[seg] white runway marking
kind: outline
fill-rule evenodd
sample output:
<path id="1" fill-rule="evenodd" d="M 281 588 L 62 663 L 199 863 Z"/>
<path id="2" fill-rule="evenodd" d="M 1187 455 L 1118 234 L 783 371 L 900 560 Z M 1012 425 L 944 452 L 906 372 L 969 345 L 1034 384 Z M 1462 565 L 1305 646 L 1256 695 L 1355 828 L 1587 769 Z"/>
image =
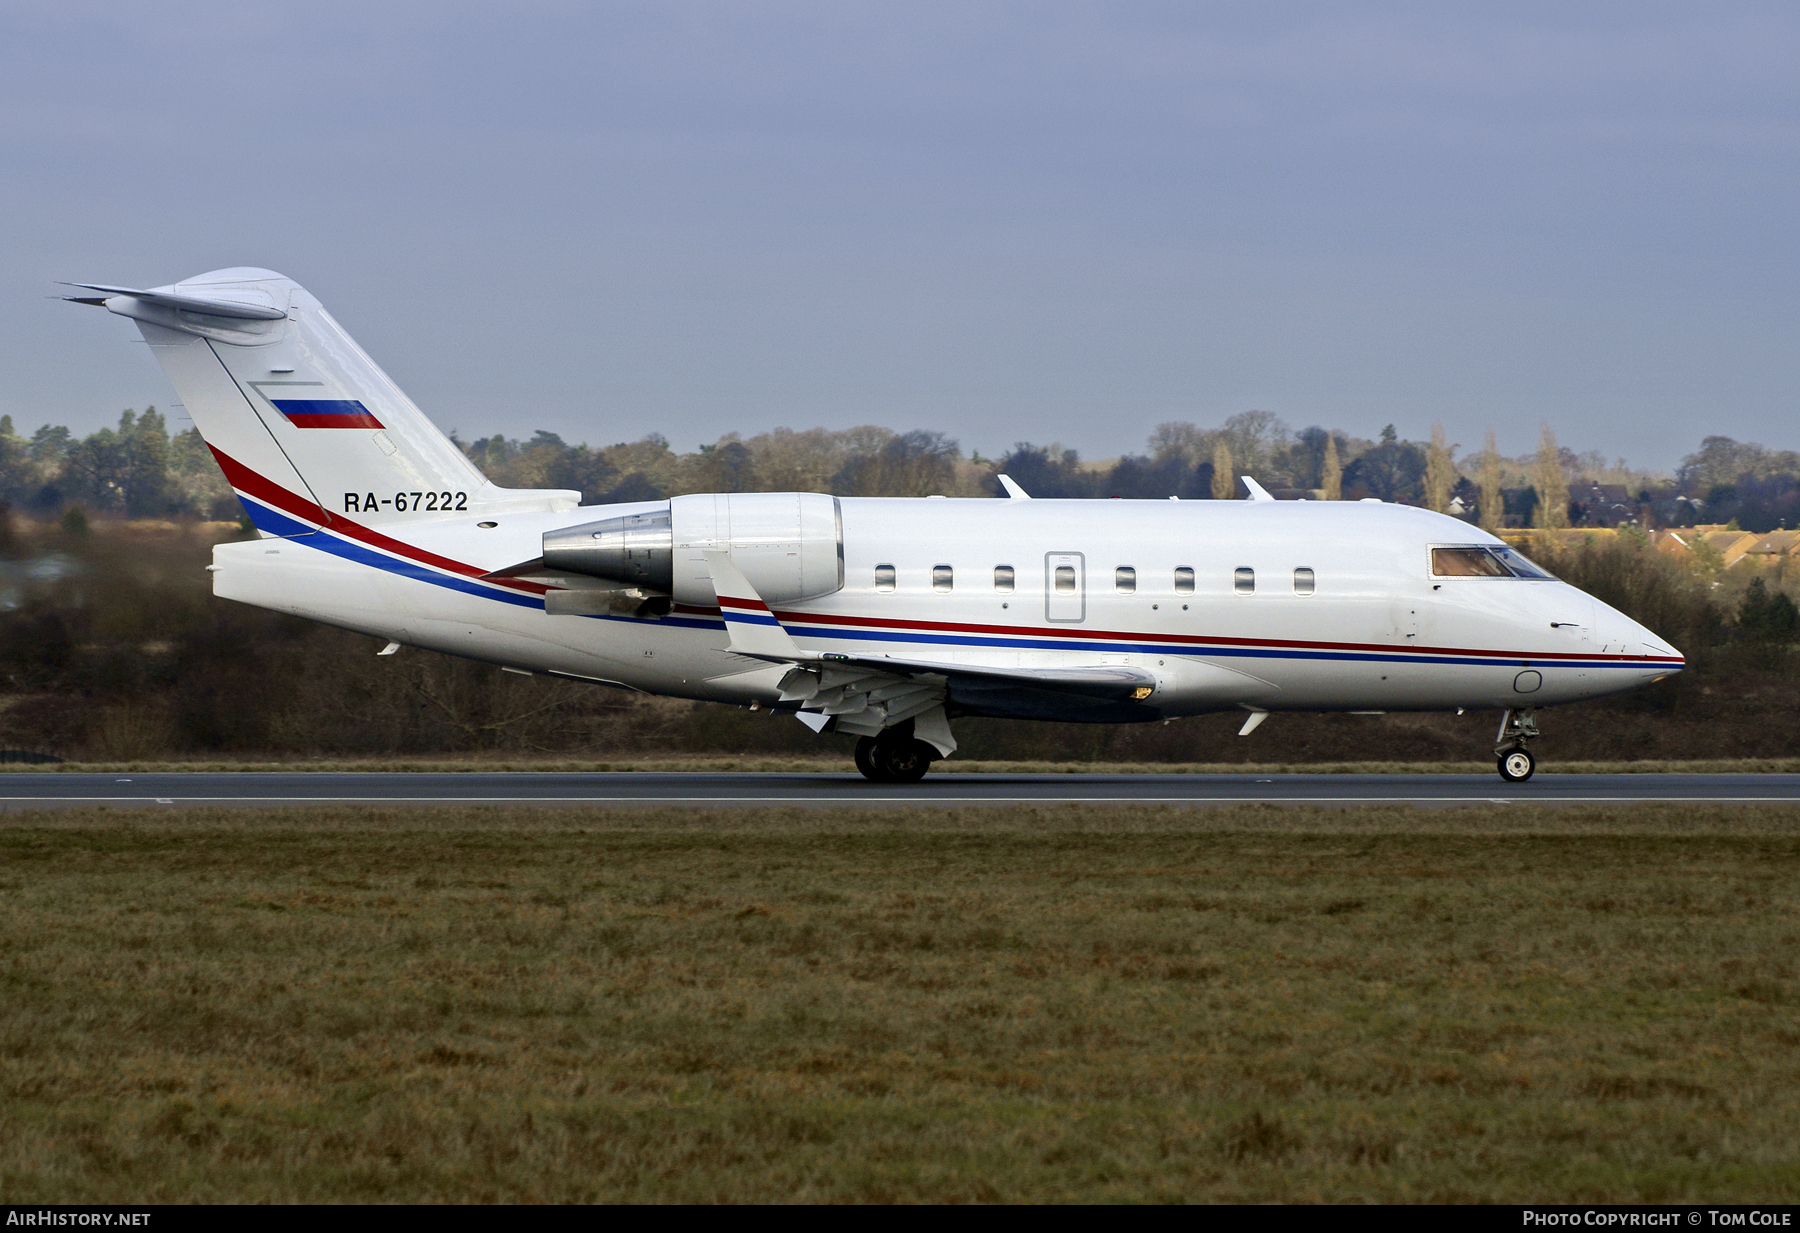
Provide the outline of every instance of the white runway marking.
<path id="1" fill-rule="evenodd" d="M 1501 787 L 1480 775 L 1303 775 L 1282 776 L 942 775 L 911 785 L 874 785 L 847 774 L 830 773 L 414 772 L 175 772 L 122 777 L 77 773 L 17 773 L 0 776 L 0 812 L 81 805 L 246 807 L 341 806 L 648 806 L 668 804 L 716 807 L 796 805 L 816 808 L 1051 804 L 1109 806 L 1136 804 L 1198 807 L 1241 804 L 1320 805 L 1504 806 L 1533 802 L 1551 805 L 1659 803 L 1800 805 L 1800 774 L 1626 774 L 1541 777 L 1533 783 Z"/>
<path id="2" fill-rule="evenodd" d="M 1266 803 L 1298 804 L 1423 803 L 1513 804 L 1518 803 L 1800 803 L 1800 795 L 1726 796 L 1697 795 L 1571 796 L 1531 796 L 1513 800 L 1475 796 L 1422 795 L 1294 796 L 1021 796 L 872 796 L 864 795 L 752 796 L 597 795 L 591 796 L 223 796 L 160 798 L 117 796 L 45 796 L 0 798 L 3 804 L 40 803 L 277 804 L 550 804 L 699 803 L 747 806 L 778 803 L 829 804 L 885 803 L 904 804 L 1074 803 L 1119 804 L 1140 803 L 1179 804 Z"/>

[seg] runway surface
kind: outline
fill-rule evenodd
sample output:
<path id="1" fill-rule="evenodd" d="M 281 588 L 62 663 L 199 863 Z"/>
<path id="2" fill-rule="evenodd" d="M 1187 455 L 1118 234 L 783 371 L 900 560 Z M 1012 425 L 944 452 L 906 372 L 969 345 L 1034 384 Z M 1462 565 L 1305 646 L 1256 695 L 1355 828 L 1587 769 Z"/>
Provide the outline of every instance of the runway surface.
<path id="1" fill-rule="evenodd" d="M 746 804 L 897 804 L 1106 803 L 1217 804 L 1253 802 L 1299 804 L 1422 803 L 1636 803 L 1641 802 L 1800 803 L 1800 774 L 1540 775 L 1527 784 L 1506 784 L 1495 775 L 978 775 L 934 774 L 916 785 L 879 785 L 841 774 L 485 773 L 322 773 L 0 774 L 0 810 L 100 804 L 143 806 L 193 805 L 420 804 L 618 805 L 660 803 L 718 806 Z"/>

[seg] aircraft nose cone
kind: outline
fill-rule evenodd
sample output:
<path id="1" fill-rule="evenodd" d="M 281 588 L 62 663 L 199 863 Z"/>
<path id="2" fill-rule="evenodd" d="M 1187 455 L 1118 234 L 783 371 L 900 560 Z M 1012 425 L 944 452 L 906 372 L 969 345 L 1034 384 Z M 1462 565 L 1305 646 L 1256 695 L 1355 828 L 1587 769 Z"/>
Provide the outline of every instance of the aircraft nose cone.
<path id="1" fill-rule="evenodd" d="M 1617 609 L 1595 598 L 1593 602 L 1597 648 L 1604 648 L 1611 654 L 1624 656 L 1627 662 L 1638 659 L 1645 668 L 1666 672 L 1681 671 L 1685 666 L 1685 658 L 1669 641 Z"/>
<path id="2" fill-rule="evenodd" d="M 1685 657 L 1667 641 L 1635 621 L 1632 625 L 1632 634 L 1641 647 L 1641 654 L 1660 661 L 1667 660 L 1666 664 L 1658 664 L 1670 671 L 1678 671 L 1685 667 Z"/>

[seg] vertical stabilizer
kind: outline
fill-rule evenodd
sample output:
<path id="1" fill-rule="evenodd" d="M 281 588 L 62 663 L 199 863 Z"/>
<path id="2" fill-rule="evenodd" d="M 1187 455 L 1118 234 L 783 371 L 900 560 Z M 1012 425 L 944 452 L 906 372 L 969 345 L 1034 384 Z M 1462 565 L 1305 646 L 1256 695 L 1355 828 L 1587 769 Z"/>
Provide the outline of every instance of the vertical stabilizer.
<path id="1" fill-rule="evenodd" d="M 135 319 L 185 407 L 260 529 L 275 535 L 305 534 L 338 518 L 372 526 L 527 509 L 568 509 L 579 505 L 580 493 L 564 490 L 508 490 L 491 484 L 302 286 L 269 270 L 233 267 L 148 291 L 96 286 L 108 310 Z"/>

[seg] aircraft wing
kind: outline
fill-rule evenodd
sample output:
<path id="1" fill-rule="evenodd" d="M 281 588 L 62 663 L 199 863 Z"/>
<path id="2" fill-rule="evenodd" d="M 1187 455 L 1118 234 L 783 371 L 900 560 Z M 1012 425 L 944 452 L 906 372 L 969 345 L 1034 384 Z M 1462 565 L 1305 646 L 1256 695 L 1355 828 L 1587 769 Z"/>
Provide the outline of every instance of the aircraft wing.
<path id="1" fill-rule="evenodd" d="M 1154 693 L 1157 677 L 1141 668 L 1119 665 L 1054 668 L 1016 668 L 828 653 L 793 663 L 780 681 L 780 703 L 794 705 L 801 720 L 819 731 L 829 722 L 838 731 L 869 736 L 912 719 L 917 736 L 936 745 L 947 755 L 954 747 L 947 720 L 946 704 L 954 704 L 962 713 L 1032 718 L 1104 713 L 1119 719 Z"/>
<path id="2" fill-rule="evenodd" d="M 1138 700 L 1149 696 L 1157 683 L 1154 673 L 1126 665 L 1085 666 L 1064 668 L 1013 668 L 878 656 L 857 656 L 803 651 L 725 553 L 708 551 L 704 555 L 714 578 L 722 616 L 731 638 L 730 651 L 746 657 L 801 665 L 808 675 L 820 677 L 819 668 L 829 666 L 835 676 L 878 674 L 906 682 L 938 676 L 937 687 L 955 680 L 1011 688 L 1041 689 L 1103 699 Z"/>
<path id="3" fill-rule="evenodd" d="M 1070 710 L 1126 708 L 1153 695 L 1158 678 L 1147 670 L 1125 665 L 1101 665 L 1060 668 L 1017 668 L 875 656 L 859 656 L 803 650 L 724 552 L 708 551 L 703 554 L 712 575 L 732 654 L 771 663 L 791 665 L 780 680 L 780 703 L 794 705 L 802 721 L 818 730 L 830 723 L 838 731 L 869 737 L 911 720 L 915 737 L 933 744 L 945 757 L 956 748 L 948 723 L 947 702 L 977 713 L 1038 717 Z M 1043 699 L 1046 692 L 1062 699 Z"/>
<path id="4" fill-rule="evenodd" d="M 826 653 L 820 662 L 837 666 L 859 668 L 906 678 L 941 675 L 947 682 L 962 681 L 1014 688 L 1031 688 L 1107 699 L 1132 700 L 1147 698 L 1156 686 L 1156 676 L 1147 670 L 1127 665 L 1106 665 L 1060 668 L 1014 668 L 873 656 L 851 656 Z"/>

